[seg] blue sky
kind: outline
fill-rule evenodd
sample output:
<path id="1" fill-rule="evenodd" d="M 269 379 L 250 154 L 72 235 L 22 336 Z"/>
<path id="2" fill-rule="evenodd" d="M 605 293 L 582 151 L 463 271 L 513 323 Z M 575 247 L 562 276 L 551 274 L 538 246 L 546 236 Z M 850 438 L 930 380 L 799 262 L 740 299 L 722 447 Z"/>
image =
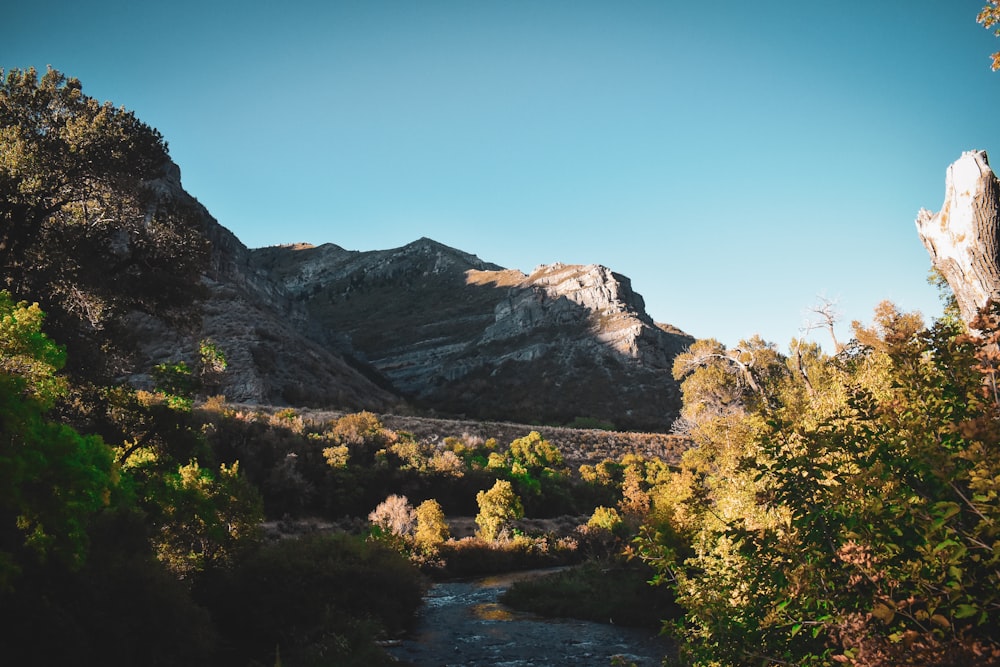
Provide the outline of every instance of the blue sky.
<path id="1" fill-rule="evenodd" d="M 986 149 L 1000 155 L 1000 74 L 989 70 L 989 55 L 1000 42 L 974 21 L 982 0 L 845 0 L 831 4 L 764 0 L 752 3 L 547 1 L 253 2 L 36 2 L 13 2 L 0 21 L 0 68 L 52 66 L 81 80 L 86 94 L 126 106 L 165 135 L 187 190 L 250 247 L 302 241 L 365 250 L 398 247 L 424 235 L 506 267 L 529 271 L 541 263 L 600 263 L 628 276 L 655 319 L 731 345 L 755 332 L 785 348 L 821 295 L 838 303 L 845 338 L 852 319 L 866 320 L 883 298 L 933 317 L 941 311 L 936 291 L 925 282 L 929 262 L 912 223 L 919 208 L 940 208 L 946 167 L 966 149 Z"/>

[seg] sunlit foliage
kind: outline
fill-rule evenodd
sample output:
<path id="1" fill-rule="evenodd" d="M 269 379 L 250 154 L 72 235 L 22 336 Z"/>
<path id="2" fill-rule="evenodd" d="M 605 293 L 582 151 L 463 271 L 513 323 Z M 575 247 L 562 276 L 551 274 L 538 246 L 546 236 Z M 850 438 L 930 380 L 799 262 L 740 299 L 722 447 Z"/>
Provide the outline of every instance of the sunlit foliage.
<path id="1" fill-rule="evenodd" d="M 492 489 L 481 491 L 477 494 L 476 499 L 479 506 L 479 512 L 476 517 L 480 537 L 488 542 L 507 538 L 511 536 L 511 529 L 513 521 L 524 516 L 523 506 L 520 498 L 516 495 L 510 482 L 505 480 L 497 480 Z"/>
<path id="2" fill-rule="evenodd" d="M 450 537 L 449 528 L 441 506 L 435 499 L 430 499 L 421 503 L 416 509 L 416 529 L 414 537 L 415 545 L 420 549 L 427 551 L 434 550 Z"/>
<path id="3" fill-rule="evenodd" d="M 14 303 L 7 292 L 0 291 L 0 589 L 8 587 L 28 560 L 56 558 L 75 568 L 85 561 L 88 543 L 87 527 L 92 516 L 107 504 L 115 479 L 111 451 L 99 437 L 81 435 L 76 430 L 48 419 L 46 415 L 53 403 L 65 390 L 65 383 L 56 374 L 63 364 L 63 352 L 41 332 L 43 316 L 36 304 Z"/>
<path id="4" fill-rule="evenodd" d="M 687 615 L 672 627 L 692 664 L 719 665 L 772 664 L 955 664 L 992 664 L 1000 654 L 1000 555 L 1000 448 L 1000 406 L 994 384 L 1000 319 L 991 315 L 976 322 L 982 336 L 968 336 L 947 318 L 926 330 L 919 316 L 883 303 L 869 326 L 855 323 L 855 340 L 834 358 L 794 340 L 788 356 L 753 343 L 753 362 L 713 342 L 698 345 L 676 366 L 684 380 L 686 426 L 697 445 L 684 457 L 680 470 L 652 494 L 663 511 L 646 528 L 639 542 L 646 558 L 658 568 L 658 581 L 672 585 Z"/>
<path id="5" fill-rule="evenodd" d="M 1000 0 L 988 0 L 987 3 L 979 14 L 977 19 L 986 29 L 993 29 L 1000 24 Z M 1000 51 L 992 53 L 992 70 L 1000 70 Z M 1000 28 L 996 28 L 995 34 L 1000 37 Z"/>

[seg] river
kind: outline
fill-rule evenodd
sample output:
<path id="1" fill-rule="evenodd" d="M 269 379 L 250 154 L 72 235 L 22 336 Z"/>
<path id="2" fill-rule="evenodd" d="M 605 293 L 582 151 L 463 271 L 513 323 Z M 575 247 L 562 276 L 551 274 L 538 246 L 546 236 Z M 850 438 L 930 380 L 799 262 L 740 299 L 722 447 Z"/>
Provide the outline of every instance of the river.
<path id="1" fill-rule="evenodd" d="M 515 580 L 546 573 L 533 571 L 469 581 L 437 583 L 427 593 L 413 636 L 388 647 L 389 652 L 404 664 L 420 667 L 606 667 L 616 664 L 650 667 L 660 665 L 662 657 L 669 652 L 669 643 L 646 631 L 619 626 L 568 619 L 551 619 L 513 611 L 498 602 L 498 598 Z"/>

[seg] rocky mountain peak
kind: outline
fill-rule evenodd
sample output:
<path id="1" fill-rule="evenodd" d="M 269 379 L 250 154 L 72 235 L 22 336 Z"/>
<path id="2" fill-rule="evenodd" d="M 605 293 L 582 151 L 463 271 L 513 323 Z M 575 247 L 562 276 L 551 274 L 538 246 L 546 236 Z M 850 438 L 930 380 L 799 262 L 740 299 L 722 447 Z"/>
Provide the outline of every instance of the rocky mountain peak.
<path id="1" fill-rule="evenodd" d="M 216 222 L 181 186 L 179 169 L 168 170 L 153 186 L 157 196 L 198 208 L 212 258 L 203 282 L 207 289 L 199 332 L 181 332 L 137 314 L 134 326 L 140 331 L 147 365 L 169 359 L 190 361 L 198 338 L 213 338 L 231 362 L 219 392 L 236 401 L 382 410 L 401 400 L 451 416 L 564 424 L 578 417 L 592 417 L 628 428 L 665 430 L 681 405 L 678 388 L 670 373 L 671 360 L 693 340 L 682 332 L 655 326 L 628 278 L 601 265 L 546 264 L 535 268 L 529 276 L 425 237 L 394 249 L 366 251 L 349 250 L 331 243 L 316 245 L 301 243 L 248 250 L 235 236 Z"/>
<path id="2" fill-rule="evenodd" d="M 666 428 L 679 406 L 677 387 L 670 374 L 671 359 L 693 340 L 680 331 L 667 331 L 654 324 L 627 278 L 601 265 L 568 265 L 559 263 L 537 267 L 530 275 L 483 261 L 478 257 L 424 237 L 399 248 L 365 252 L 274 247 L 254 251 L 254 265 L 264 270 L 306 308 L 319 340 L 373 367 L 387 383 L 419 405 L 452 414 L 489 418 L 571 421 L 575 416 L 593 416 L 624 425 Z M 524 393 L 527 386 L 552 387 L 541 394 Z"/>
<path id="3" fill-rule="evenodd" d="M 389 261 L 398 261 L 404 258 L 413 258 L 430 259 L 429 271 L 433 273 L 442 273 L 456 270 L 500 270 L 499 266 L 485 262 L 475 255 L 459 250 L 425 237 L 421 238 L 393 251 Z"/>
<path id="4" fill-rule="evenodd" d="M 595 313 L 609 314 L 618 313 L 627 313 L 648 324 L 652 324 L 651 318 L 646 314 L 644 301 L 641 296 L 632 290 L 631 281 L 626 277 L 598 264 L 580 265 L 567 265 L 560 263 L 538 266 L 528 278 L 529 282 L 542 288 L 555 297 L 563 296 Z"/>

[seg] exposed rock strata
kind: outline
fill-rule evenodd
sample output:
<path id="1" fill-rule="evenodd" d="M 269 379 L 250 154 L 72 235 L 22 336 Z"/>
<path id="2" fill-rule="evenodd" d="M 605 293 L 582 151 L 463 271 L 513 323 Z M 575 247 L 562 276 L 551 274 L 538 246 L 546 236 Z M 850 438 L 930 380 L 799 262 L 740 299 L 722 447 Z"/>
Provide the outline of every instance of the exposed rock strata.
<path id="1" fill-rule="evenodd" d="M 336 246 L 287 246 L 254 250 L 254 266 L 269 273 L 285 290 L 307 306 L 312 320 L 322 326 L 325 343 L 371 364 L 394 386 L 418 404 L 446 413 L 488 418 L 567 422 L 577 417 L 594 417 L 632 428 L 666 428 L 679 408 L 678 388 L 670 373 L 671 360 L 693 340 L 680 331 L 659 327 L 646 315 L 642 298 L 632 290 L 628 279 L 604 267 L 555 264 L 539 267 L 529 275 L 483 262 L 477 257 L 422 238 L 402 248 L 364 253 L 347 251 Z"/>
<path id="2" fill-rule="evenodd" d="M 405 400 L 438 413 L 480 419 L 504 419 L 543 423 L 568 423 L 581 416 L 635 429 L 666 430 L 680 407 L 678 386 L 669 373 L 673 358 L 693 340 L 681 331 L 653 323 L 627 278 L 598 265 L 546 265 L 526 276 L 425 238 L 399 248 L 367 252 L 350 251 L 332 244 L 313 246 L 302 244 L 249 250 L 181 188 L 180 171 L 173 165 L 150 186 L 161 203 L 193 208 L 212 249 L 203 281 L 200 325 L 184 330 L 143 313 L 132 313 L 129 324 L 140 344 L 133 383 L 149 384 L 148 370 L 157 362 L 182 360 L 193 363 L 198 339 L 213 338 L 226 355 L 230 366 L 217 390 L 231 401 L 385 411 Z"/>
<path id="3" fill-rule="evenodd" d="M 308 335 L 310 325 L 308 311 L 269 276 L 252 265 L 250 251 L 227 229 L 218 224 L 205 208 L 183 190 L 178 167 L 170 164 L 161 178 L 149 184 L 159 198 L 195 208 L 210 247 L 208 270 L 201 280 L 207 291 L 201 305 L 200 325 L 192 329 L 181 329 L 143 313 L 130 313 L 129 322 L 139 342 L 139 355 L 131 381 L 141 386 L 150 384 L 148 372 L 154 364 L 165 361 L 185 361 L 193 365 L 199 339 L 208 338 L 215 340 L 223 351 L 229 364 L 220 386 L 212 388 L 232 401 L 320 406 L 334 405 L 362 409 L 386 409 L 401 402 L 397 395 L 373 382 L 341 355 L 318 343 Z"/>

